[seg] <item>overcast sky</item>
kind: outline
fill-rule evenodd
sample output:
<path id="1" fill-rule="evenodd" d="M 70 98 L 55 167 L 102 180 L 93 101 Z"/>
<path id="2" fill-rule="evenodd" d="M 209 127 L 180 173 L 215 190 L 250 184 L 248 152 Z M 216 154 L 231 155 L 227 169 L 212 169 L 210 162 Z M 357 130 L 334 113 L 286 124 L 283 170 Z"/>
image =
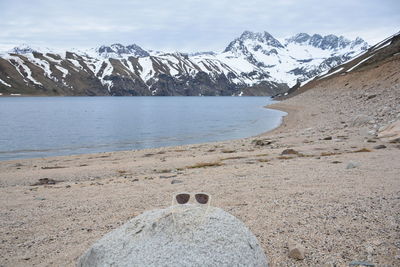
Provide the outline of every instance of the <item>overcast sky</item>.
<path id="1" fill-rule="evenodd" d="M 0 0 L 0 47 L 7 48 L 24 43 L 34 46 L 56 48 L 83 48 L 96 47 L 102 44 L 122 43 L 126 45 L 134 42 L 145 49 L 188 52 L 192 51 L 223 50 L 229 42 L 240 35 L 244 30 L 257 31 L 267 31 L 277 38 L 284 38 L 300 32 L 343 35 L 352 39 L 358 36 L 373 44 L 400 30 L 400 0 L 227 0 L 80 0 Z"/>

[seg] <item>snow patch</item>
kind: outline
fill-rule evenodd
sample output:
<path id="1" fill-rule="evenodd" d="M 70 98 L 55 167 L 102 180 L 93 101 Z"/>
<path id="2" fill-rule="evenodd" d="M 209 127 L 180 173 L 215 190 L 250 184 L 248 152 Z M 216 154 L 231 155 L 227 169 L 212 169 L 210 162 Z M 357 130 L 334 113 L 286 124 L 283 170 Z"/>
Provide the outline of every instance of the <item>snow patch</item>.
<path id="1" fill-rule="evenodd" d="M 6 86 L 11 87 L 11 85 L 7 83 L 1 79 L 0 78 L 0 83 L 4 84 Z"/>
<path id="2" fill-rule="evenodd" d="M 41 83 L 37 81 L 32 77 L 32 73 L 28 66 L 25 65 L 23 60 L 19 57 L 18 56 L 14 56 L 8 55 L 8 57 L 7 58 L 10 63 L 16 67 L 16 69 L 23 78 L 26 78 L 35 84 L 39 85 L 43 85 Z M 23 69 L 26 75 L 25 75 L 20 71 L 20 67 Z M 14 60 L 15 64 L 13 63 Z M 12 59 L 13 61 L 11 61 Z"/>
<path id="3" fill-rule="evenodd" d="M 68 70 L 60 66 L 56 65 L 55 67 L 60 71 L 62 72 L 62 77 L 64 78 L 69 74 Z"/>
<path id="4" fill-rule="evenodd" d="M 375 55 L 372 55 L 362 60 L 354 66 L 347 70 L 346 72 L 350 72 L 356 68 L 361 64 L 369 59 Z"/>
<path id="5" fill-rule="evenodd" d="M 330 76 L 343 70 L 345 68 L 343 67 L 342 67 L 338 69 L 332 72 L 333 73 L 328 73 L 328 74 L 321 76 L 323 77 L 318 78 L 318 80 L 321 80 L 322 79 Z"/>

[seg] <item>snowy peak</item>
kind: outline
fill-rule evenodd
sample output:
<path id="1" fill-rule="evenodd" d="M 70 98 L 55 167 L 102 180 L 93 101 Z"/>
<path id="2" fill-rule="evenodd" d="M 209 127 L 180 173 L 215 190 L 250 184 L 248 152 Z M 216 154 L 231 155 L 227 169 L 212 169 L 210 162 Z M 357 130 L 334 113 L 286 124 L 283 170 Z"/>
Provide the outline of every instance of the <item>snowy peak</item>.
<path id="1" fill-rule="evenodd" d="M 290 38 L 286 39 L 286 45 L 292 43 L 303 45 L 308 45 L 325 50 L 337 50 L 344 49 L 348 47 L 352 48 L 352 49 L 358 46 L 364 50 L 368 48 L 368 44 L 362 39 L 358 37 L 352 41 L 342 36 L 337 36 L 332 34 L 324 36 L 318 35 L 320 34 L 315 34 L 311 36 L 306 33 L 300 33 Z"/>
<path id="2" fill-rule="evenodd" d="M 239 38 L 237 38 L 230 43 L 223 52 L 232 52 L 236 54 L 240 51 L 244 52 L 245 55 L 247 50 L 245 47 L 249 45 L 254 44 L 253 47 L 260 44 L 271 47 L 272 48 L 283 48 L 283 45 L 276 39 L 270 34 L 266 31 L 262 33 L 248 31 L 244 31 Z"/>
<path id="3" fill-rule="evenodd" d="M 35 50 L 26 44 L 22 44 L 22 45 L 15 47 L 10 51 L 11 53 L 20 54 L 27 54 L 35 52 Z"/>
<path id="4" fill-rule="evenodd" d="M 249 31 L 244 31 L 240 37 L 238 39 L 242 41 L 249 40 L 256 41 L 270 46 L 277 47 L 283 47 L 281 43 L 270 34 L 269 33 L 265 31 L 262 33 L 256 33 Z"/>
<path id="5" fill-rule="evenodd" d="M 95 50 L 97 54 L 104 58 L 122 58 L 130 56 L 137 57 L 145 57 L 150 56 L 150 54 L 139 46 L 135 44 L 133 44 L 126 46 L 125 46 L 121 44 L 117 43 L 109 46 L 105 46 L 105 45 L 101 46 Z"/>

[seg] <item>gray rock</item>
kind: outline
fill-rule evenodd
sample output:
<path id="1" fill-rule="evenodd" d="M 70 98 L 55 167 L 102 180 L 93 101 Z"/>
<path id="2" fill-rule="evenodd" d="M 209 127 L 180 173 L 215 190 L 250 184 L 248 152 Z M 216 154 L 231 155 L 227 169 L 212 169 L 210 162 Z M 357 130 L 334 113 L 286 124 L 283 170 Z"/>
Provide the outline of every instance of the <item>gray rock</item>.
<path id="1" fill-rule="evenodd" d="M 375 149 L 382 149 L 386 148 L 386 146 L 381 144 L 376 146 L 372 147 Z"/>
<path id="2" fill-rule="evenodd" d="M 171 181 L 171 184 L 174 184 L 183 183 L 183 181 L 175 179 Z"/>
<path id="3" fill-rule="evenodd" d="M 93 245 L 78 261 L 77 267 L 87 266 L 268 266 L 267 259 L 255 236 L 250 231 L 241 221 L 221 209 L 213 207 L 208 208 L 197 205 L 188 204 L 186 205 L 173 206 L 166 209 L 148 211 L 132 219 L 122 226 L 107 234 Z"/>
<path id="4" fill-rule="evenodd" d="M 361 261 L 353 261 L 349 263 L 349 266 L 361 266 L 374 267 L 375 265 L 375 264 L 367 262 Z"/>
<path id="5" fill-rule="evenodd" d="M 288 244 L 289 252 L 289 257 L 298 260 L 303 260 L 305 257 L 305 249 L 303 246 L 292 241 L 291 240 Z"/>
<path id="6" fill-rule="evenodd" d="M 371 120 L 372 122 L 373 118 L 367 115 L 361 114 L 359 115 L 358 115 L 350 122 L 350 126 L 354 127 L 357 126 L 362 126 L 368 124 Z"/>
<path id="7" fill-rule="evenodd" d="M 299 153 L 299 152 L 293 149 L 286 149 L 282 151 L 281 154 L 282 155 L 298 155 Z"/>
<path id="8" fill-rule="evenodd" d="M 269 145 L 273 143 L 273 141 L 264 139 L 265 140 L 260 139 L 256 139 L 251 142 L 256 146 L 264 146 Z"/>
<path id="9" fill-rule="evenodd" d="M 360 164 L 356 162 L 349 162 L 347 166 L 346 165 L 346 169 L 351 169 L 356 168 L 360 166 Z"/>

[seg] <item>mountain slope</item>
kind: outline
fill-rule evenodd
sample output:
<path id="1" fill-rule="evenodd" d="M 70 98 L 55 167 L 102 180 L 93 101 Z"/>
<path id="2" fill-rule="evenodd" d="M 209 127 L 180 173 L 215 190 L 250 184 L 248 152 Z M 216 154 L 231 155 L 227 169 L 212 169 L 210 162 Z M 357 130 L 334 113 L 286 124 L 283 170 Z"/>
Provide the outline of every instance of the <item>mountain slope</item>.
<path id="1" fill-rule="evenodd" d="M 115 44 L 85 51 L 74 51 L 62 53 L 55 53 L 47 50 L 33 49 L 26 46 L 16 48 L 9 52 L 0 54 L 0 94 L 69 95 L 219 95 L 272 95 L 285 92 L 298 81 L 304 81 L 366 49 L 368 45 L 361 39 L 350 41 L 342 37 L 299 34 L 289 39 L 283 44 L 268 33 L 255 33 L 246 31 L 239 37 L 232 41 L 222 53 L 202 52 L 189 54 L 175 53 L 149 52 L 134 44 L 126 46 L 119 44 Z"/>

